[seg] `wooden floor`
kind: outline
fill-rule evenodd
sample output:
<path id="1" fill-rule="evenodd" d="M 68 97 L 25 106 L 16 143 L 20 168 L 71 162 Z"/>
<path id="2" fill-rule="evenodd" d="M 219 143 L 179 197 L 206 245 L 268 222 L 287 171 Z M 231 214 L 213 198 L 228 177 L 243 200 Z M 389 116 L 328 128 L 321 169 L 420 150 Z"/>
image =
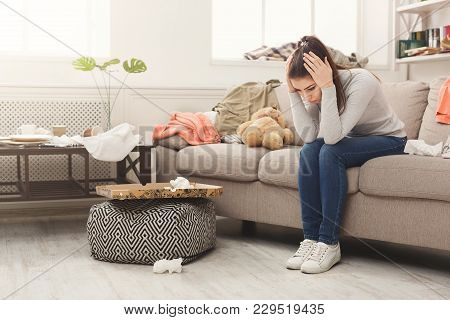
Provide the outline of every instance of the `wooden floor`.
<path id="1" fill-rule="evenodd" d="M 394 262 L 390 262 L 357 240 L 344 239 L 341 243 L 343 252 L 342 262 L 327 273 L 316 275 L 308 275 L 285 269 L 284 262 L 296 250 L 300 235 L 298 230 L 259 224 L 253 229 L 244 228 L 239 221 L 221 218 L 217 220 L 218 236 L 217 247 L 204 257 L 185 266 L 181 274 L 154 274 L 150 266 L 104 263 L 91 259 L 86 239 L 86 227 L 87 209 L 46 211 L 41 209 L 27 212 L 3 212 L 0 216 L 0 297 L 10 299 L 450 299 L 450 254 L 440 251 L 433 251 L 402 246 L 387 245 L 379 242 L 369 243 Z"/>

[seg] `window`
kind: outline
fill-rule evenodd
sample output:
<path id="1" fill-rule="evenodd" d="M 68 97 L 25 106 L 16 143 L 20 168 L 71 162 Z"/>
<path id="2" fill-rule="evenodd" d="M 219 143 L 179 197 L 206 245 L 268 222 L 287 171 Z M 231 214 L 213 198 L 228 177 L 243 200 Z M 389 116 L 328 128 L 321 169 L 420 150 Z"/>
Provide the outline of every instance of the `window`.
<path id="1" fill-rule="evenodd" d="M 40 57 L 70 57 L 77 56 L 76 51 L 84 55 L 103 57 L 109 56 L 110 48 L 110 0 L 13 0 L 5 0 L 0 3 L 0 55 L 5 56 Z M 48 34 L 36 27 L 33 23 L 48 32 Z"/>
<path id="2" fill-rule="evenodd" d="M 269 47 L 281 45 L 288 42 L 296 42 L 304 35 L 315 34 L 327 45 L 348 54 L 358 51 L 358 0 L 248 0 L 244 1 L 234 0 L 212 0 L 212 53 L 213 59 L 224 60 L 243 59 L 243 53 L 256 49 L 264 45 Z"/>
<path id="3" fill-rule="evenodd" d="M 331 1 L 327 0 L 314 0 L 314 19 L 315 23 L 314 28 L 314 33 L 328 46 L 341 51 L 346 54 L 358 51 L 357 45 L 358 35 L 358 27 L 357 23 L 358 15 L 358 5 L 357 0 L 335 0 Z"/>

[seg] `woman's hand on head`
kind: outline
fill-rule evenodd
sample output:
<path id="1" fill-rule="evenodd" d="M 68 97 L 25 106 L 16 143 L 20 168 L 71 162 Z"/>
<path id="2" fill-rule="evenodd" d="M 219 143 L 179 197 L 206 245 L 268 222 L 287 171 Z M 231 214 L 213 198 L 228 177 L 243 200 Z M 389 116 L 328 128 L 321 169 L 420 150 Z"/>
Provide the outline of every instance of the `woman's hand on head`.
<path id="1" fill-rule="evenodd" d="M 296 92 L 296 91 L 291 82 L 289 78 L 289 74 L 290 66 L 292 59 L 293 55 L 291 54 L 288 58 L 286 62 L 285 66 L 286 82 L 288 86 L 288 91 L 291 92 Z"/>
<path id="2" fill-rule="evenodd" d="M 309 73 L 316 84 L 321 88 L 331 87 L 334 85 L 333 80 L 333 73 L 330 65 L 326 56 L 324 62 L 316 55 L 311 51 L 309 53 L 305 53 L 303 58 L 304 60 L 304 66 Z"/>

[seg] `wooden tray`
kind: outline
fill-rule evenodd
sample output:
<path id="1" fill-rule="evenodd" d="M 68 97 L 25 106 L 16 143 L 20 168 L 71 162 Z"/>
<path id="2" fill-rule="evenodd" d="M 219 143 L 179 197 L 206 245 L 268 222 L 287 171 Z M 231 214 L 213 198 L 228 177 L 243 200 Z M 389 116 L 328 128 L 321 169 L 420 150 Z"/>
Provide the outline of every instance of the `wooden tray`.
<path id="1" fill-rule="evenodd" d="M 144 186 L 140 184 L 131 184 L 107 185 L 97 186 L 96 189 L 97 194 L 111 199 L 121 200 L 132 199 L 147 199 L 170 198 L 192 198 L 219 197 L 223 192 L 223 186 L 218 186 L 210 185 L 191 182 L 192 189 L 178 189 L 173 192 L 169 189 L 165 189 L 171 187 L 170 183 L 149 183 Z"/>

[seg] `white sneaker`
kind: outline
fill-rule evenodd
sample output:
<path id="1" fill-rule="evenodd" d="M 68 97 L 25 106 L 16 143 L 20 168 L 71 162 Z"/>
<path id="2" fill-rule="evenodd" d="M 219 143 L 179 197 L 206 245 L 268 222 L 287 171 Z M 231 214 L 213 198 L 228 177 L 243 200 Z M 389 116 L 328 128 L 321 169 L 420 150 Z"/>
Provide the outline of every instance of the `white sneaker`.
<path id="1" fill-rule="evenodd" d="M 312 240 L 306 239 L 301 242 L 299 247 L 295 254 L 287 260 L 286 264 L 286 268 L 296 270 L 300 270 L 302 265 L 310 255 L 312 253 L 315 246 L 317 242 Z"/>
<path id="2" fill-rule="evenodd" d="M 301 271 L 305 273 L 321 273 L 327 271 L 332 267 L 338 262 L 340 261 L 341 257 L 340 247 L 339 243 L 336 245 L 328 245 L 324 243 L 320 242 L 315 246 L 314 250 L 309 257 L 301 266 Z"/>

